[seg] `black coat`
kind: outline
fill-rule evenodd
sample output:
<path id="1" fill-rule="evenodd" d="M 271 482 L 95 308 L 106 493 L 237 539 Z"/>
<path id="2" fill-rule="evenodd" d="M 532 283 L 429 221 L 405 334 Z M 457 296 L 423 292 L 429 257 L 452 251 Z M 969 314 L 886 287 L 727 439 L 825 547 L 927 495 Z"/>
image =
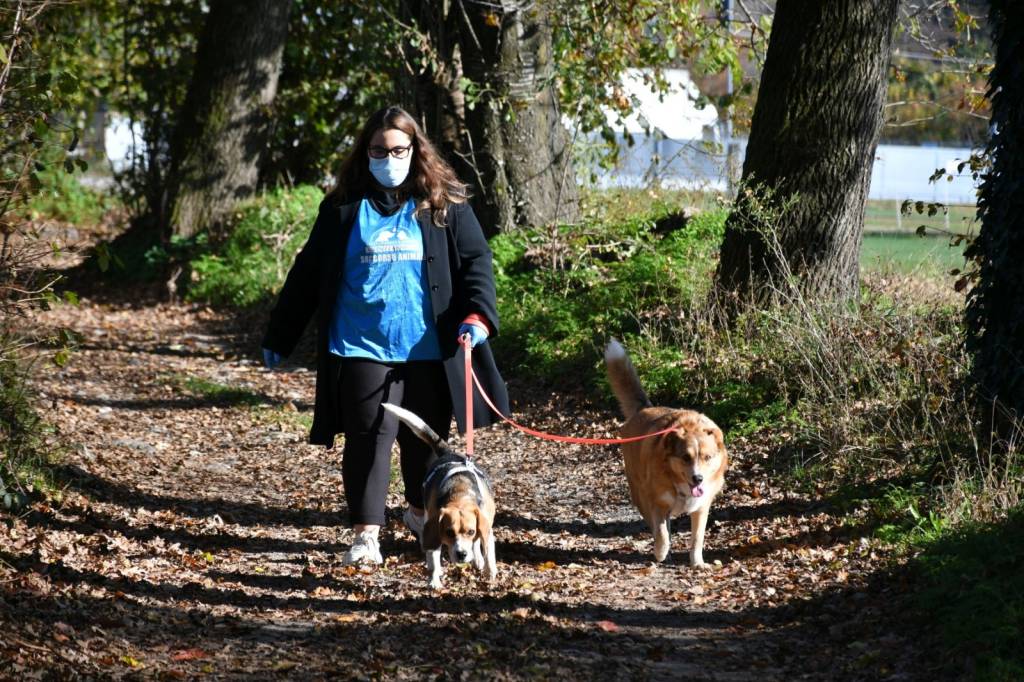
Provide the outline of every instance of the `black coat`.
<path id="1" fill-rule="evenodd" d="M 338 204 L 327 198 L 320 204 L 318 216 L 307 241 L 290 270 L 271 315 L 262 346 L 285 356 L 291 355 L 307 323 L 315 313 L 317 328 L 317 377 L 313 425 L 309 437 L 309 443 L 333 446 L 335 434 L 342 432 L 343 421 L 336 398 L 344 387 L 339 387 L 338 363 L 331 360 L 329 349 L 329 332 L 336 296 L 342 281 L 345 250 L 358 211 L 359 199 Z M 472 312 L 482 316 L 489 322 L 492 338 L 499 330 L 491 252 L 477 218 L 467 203 L 449 205 L 444 229 L 433 225 L 429 211 L 420 212 L 417 217 L 423 234 L 427 284 L 450 394 L 459 431 L 465 432 L 464 352 L 457 340 L 457 330 L 461 322 Z M 507 390 L 495 364 L 488 342 L 475 347 L 472 353 L 473 369 L 487 393 L 502 412 L 508 414 Z M 474 390 L 474 427 L 488 426 L 499 419 L 483 402 L 478 391 Z"/>

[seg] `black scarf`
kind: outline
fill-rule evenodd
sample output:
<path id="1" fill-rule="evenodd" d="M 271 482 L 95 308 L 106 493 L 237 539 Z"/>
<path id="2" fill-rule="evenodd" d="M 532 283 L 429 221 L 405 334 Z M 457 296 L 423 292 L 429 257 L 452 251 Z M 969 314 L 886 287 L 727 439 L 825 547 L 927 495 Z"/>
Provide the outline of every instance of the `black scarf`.
<path id="1" fill-rule="evenodd" d="M 399 191 L 387 191 L 372 186 L 367 193 L 367 197 L 376 211 L 384 216 L 390 216 L 395 214 L 401 207 L 407 199 L 405 192 Z"/>

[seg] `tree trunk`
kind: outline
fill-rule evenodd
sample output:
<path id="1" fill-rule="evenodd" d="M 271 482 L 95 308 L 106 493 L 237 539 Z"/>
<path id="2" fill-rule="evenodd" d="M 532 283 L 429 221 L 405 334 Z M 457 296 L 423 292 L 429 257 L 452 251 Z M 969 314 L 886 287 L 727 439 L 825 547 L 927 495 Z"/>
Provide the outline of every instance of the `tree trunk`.
<path id="1" fill-rule="evenodd" d="M 456 16 L 460 9 L 452 6 L 450 0 L 415 0 L 402 3 L 403 20 L 417 30 L 422 43 L 406 45 L 404 69 L 396 80 L 399 100 L 418 120 L 425 132 L 456 171 L 460 178 L 475 188 L 474 196 L 482 193 L 466 144 L 465 115 L 465 100 L 459 84 L 462 75 L 461 58 L 458 42 L 459 23 Z M 424 56 L 428 57 L 426 66 L 416 69 L 415 64 Z"/>
<path id="2" fill-rule="evenodd" d="M 187 237 L 222 220 L 238 201 L 253 194 L 257 187 L 260 159 L 266 148 L 271 118 L 270 109 L 275 96 L 287 30 L 291 0 L 214 0 L 198 43 L 195 68 L 171 149 L 172 164 L 167 204 L 162 221 L 172 234 Z"/>
<path id="3" fill-rule="evenodd" d="M 513 0 L 488 3 L 462 3 L 460 41 L 463 70 L 475 90 L 466 93 L 466 119 L 469 149 L 483 186 L 477 204 L 482 221 L 499 231 L 514 229 L 518 225 L 543 225 L 556 221 L 575 221 L 579 216 L 578 195 L 568 136 L 562 122 L 556 97 L 550 82 L 553 66 L 551 60 L 552 38 L 544 3 L 519 8 L 524 4 Z"/>
<path id="4" fill-rule="evenodd" d="M 984 177 L 978 203 L 981 226 L 978 236 L 965 254 L 979 266 L 978 279 L 969 295 L 966 313 L 967 347 L 973 357 L 973 375 L 982 409 L 984 429 L 992 427 L 996 438 L 1009 442 L 1014 435 L 1019 439 L 1024 415 L 1024 268 L 1020 267 L 1024 259 L 1024 8 L 1018 0 L 993 0 L 989 8 L 995 47 L 995 63 L 989 79 L 989 97 L 992 105 L 991 136 L 988 147 L 993 168 Z"/>
<path id="5" fill-rule="evenodd" d="M 578 192 L 568 139 L 551 85 L 551 34 L 545 11 L 538 5 L 522 9 L 512 0 L 478 3 L 425 0 L 409 3 L 408 15 L 427 40 L 430 66 L 417 74 L 405 93 L 431 137 L 439 142 L 447 157 L 473 192 L 473 206 L 489 235 L 524 225 L 543 225 L 557 220 L 572 221 L 578 219 Z"/>
<path id="6" fill-rule="evenodd" d="M 846 300 L 856 295 L 864 212 L 874 153 L 882 125 L 888 66 L 892 50 L 898 0 L 834 0 L 808 3 L 797 0 L 778 0 L 748 144 L 737 205 L 728 219 L 717 276 L 718 288 L 735 304 L 762 303 L 772 298 L 774 289 L 793 281 L 805 296 L 834 301 Z"/>

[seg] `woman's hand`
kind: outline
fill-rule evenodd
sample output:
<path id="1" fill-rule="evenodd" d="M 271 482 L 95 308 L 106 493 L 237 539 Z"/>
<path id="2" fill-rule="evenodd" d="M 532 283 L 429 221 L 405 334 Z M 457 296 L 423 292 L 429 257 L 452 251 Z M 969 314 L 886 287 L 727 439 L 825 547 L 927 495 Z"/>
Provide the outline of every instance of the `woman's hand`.
<path id="1" fill-rule="evenodd" d="M 463 336 L 468 334 L 470 338 L 471 349 L 486 341 L 488 337 L 487 331 L 482 327 L 478 325 L 467 323 L 462 323 L 459 328 L 457 336 L 460 340 Z"/>
<path id="2" fill-rule="evenodd" d="M 263 359 L 265 367 L 269 370 L 273 369 L 282 361 L 283 357 L 276 352 L 266 348 L 262 348 Z"/>

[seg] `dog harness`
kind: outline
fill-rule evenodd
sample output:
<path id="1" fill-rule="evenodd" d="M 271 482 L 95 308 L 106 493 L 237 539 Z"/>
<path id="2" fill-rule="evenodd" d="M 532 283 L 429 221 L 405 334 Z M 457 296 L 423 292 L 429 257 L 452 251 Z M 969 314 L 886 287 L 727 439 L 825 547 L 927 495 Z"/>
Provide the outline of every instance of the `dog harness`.
<path id="1" fill-rule="evenodd" d="M 444 473 L 437 485 L 438 490 L 442 491 L 445 483 L 450 479 L 456 475 L 462 473 L 468 474 L 473 481 L 478 505 L 483 505 L 482 494 L 484 487 L 483 479 L 486 477 L 481 470 L 479 470 L 473 462 L 468 459 L 461 463 L 453 463 L 437 467 L 428 475 L 423 484 L 424 493 L 424 497 L 431 481 L 436 475 L 444 469 Z"/>

